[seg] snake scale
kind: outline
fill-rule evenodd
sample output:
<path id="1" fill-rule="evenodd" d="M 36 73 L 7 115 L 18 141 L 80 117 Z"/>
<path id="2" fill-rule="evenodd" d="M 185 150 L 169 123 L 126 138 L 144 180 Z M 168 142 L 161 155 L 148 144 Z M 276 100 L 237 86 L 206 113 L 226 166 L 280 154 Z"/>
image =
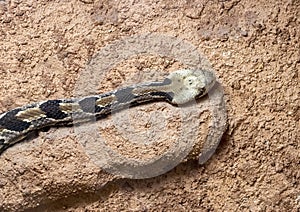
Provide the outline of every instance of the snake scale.
<path id="1" fill-rule="evenodd" d="M 215 83 L 216 79 L 212 72 L 205 70 L 193 70 L 183 69 L 170 73 L 163 81 L 144 83 L 118 89 L 107 93 L 80 98 L 48 100 L 13 109 L 0 115 L 0 155 L 8 148 L 25 139 L 31 132 L 40 130 L 46 127 L 70 125 L 94 118 L 101 118 L 123 108 L 134 106 L 142 103 L 156 101 L 166 101 L 173 105 L 178 106 L 186 103 L 206 95 Z"/>

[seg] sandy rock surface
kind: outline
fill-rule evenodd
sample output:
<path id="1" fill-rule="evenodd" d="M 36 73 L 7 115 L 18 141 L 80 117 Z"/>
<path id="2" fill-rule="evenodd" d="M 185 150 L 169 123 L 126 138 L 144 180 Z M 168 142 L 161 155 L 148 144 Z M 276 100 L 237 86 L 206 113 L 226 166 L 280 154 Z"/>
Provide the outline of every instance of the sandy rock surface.
<path id="1" fill-rule="evenodd" d="M 86 147 L 78 137 L 74 128 L 52 128 L 27 142 L 15 145 L 0 156 L 0 211 L 107 211 L 183 211 L 187 210 L 202 211 L 296 211 L 300 209 L 300 161 L 299 124 L 300 15 L 300 3 L 296 0 L 273 1 L 269 0 L 249 1 L 240 0 L 222 1 L 117 1 L 71 0 L 64 1 L 0 0 L 0 113 L 22 105 L 47 99 L 70 98 L 85 90 L 80 82 L 89 63 L 96 60 L 99 51 L 114 42 L 126 39 L 131 36 L 150 33 L 179 39 L 190 44 L 208 60 L 224 89 L 229 125 L 216 152 L 210 160 L 203 165 L 198 165 L 197 156 L 208 131 L 211 114 L 207 110 L 188 116 L 200 122 L 195 137 L 198 144 L 186 160 L 167 173 L 150 179 L 124 179 L 104 171 L 88 156 Z M 129 109 L 100 122 L 99 130 L 110 147 L 121 154 L 137 159 L 151 157 L 170 148 L 173 140 L 180 139 L 181 119 L 174 108 L 166 103 L 155 103 Z M 105 92 L 134 83 L 159 79 L 174 70 L 187 67 L 178 57 L 145 54 L 133 56 L 114 65 L 102 76 L 97 85 L 87 82 L 98 92 Z M 127 132 L 128 138 L 120 133 L 120 129 Z M 199 102 L 200 107 L 208 98 Z M 101 65 L 107 61 L 96 61 Z M 128 119 L 131 125 L 126 125 Z"/>

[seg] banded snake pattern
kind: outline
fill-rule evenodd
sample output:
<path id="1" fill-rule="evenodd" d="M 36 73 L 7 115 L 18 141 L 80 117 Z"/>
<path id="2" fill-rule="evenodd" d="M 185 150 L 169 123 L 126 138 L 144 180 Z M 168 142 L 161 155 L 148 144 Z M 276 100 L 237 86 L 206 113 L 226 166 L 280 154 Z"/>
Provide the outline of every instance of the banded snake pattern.
<path id="1" fill-rule="evenodd" d="M 7 112 L 0 114 L 0 155 L 8 148 L 25 139 L 30 132 L 40 130 L 45 127 L 69 125 L 86 121 L 92 118 L 102 118 L 114 111 L 148 102 L 157 101 L 166 101 L 172 105 L 179 106 L 206 95 L 210 89 L 214 86 L 216 79 L 212 72 L 205 70 L 193 70 L 183 69 L 170 73 L 162 82 L 152 82 L 140 84 L 118 89 L 114 91 L 102 94 L 79 98 L 48 100 L 13 109 Z"/>

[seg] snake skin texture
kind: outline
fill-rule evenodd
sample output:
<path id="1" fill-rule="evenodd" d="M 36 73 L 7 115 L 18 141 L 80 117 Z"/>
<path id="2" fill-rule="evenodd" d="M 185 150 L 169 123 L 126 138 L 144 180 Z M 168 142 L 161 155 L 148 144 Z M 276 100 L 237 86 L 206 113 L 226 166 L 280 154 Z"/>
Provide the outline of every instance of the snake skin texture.
<path id="1" fill-rule="evenodd" d="M 49 100 L 31 104 L 21 107 L 13 109 L 0 115 L 0 155 L 8 148 L 25 139 L 29 133 L 46 127 L 71 125 L 82 122 L 87 121 L 96 117 L 97 119 L 102 118 L 110 114 L 111 112 L 143 103 L 155 101 L 165 101 L 177 106 L 179 106 L 200 97 L 204 96 L 213 86 L 216 80 L 212 72 L 204 70 L 189 70 L 185 69 L 173 72 L 161 82 L 153 82 L 135 85 L 123 88 L 110 92 L 98 95 L 89 96 L 81 98 Z"/>

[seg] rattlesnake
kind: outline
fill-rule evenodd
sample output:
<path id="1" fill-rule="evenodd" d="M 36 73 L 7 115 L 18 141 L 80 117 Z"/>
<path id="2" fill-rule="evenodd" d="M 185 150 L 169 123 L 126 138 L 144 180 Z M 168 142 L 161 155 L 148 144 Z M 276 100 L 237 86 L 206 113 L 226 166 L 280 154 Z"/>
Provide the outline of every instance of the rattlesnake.
<path id="1" fill-rule="evenodd" d="M 102 118 L 114 111 L 144 103 L 154 101 L 166 101 L 176 106 L 182 105 L 197 98 L 204 96 L 212 88 L 217 80 L 212 72 L 204 70 L 185 70 L 178 70 L 170 74 L 162 82 L 152 82 L 140 84 L 118 89 L 114 91 L 98 95 L 89 96 L 81 98 L 65 99 L 48 100 L 13 109 L 0 115 L 0 155 L 8 148 L 18 142 L 24 140 L 30 132 L 53 126 L 63 126 L 85 121 L 94 118 Z"/>

